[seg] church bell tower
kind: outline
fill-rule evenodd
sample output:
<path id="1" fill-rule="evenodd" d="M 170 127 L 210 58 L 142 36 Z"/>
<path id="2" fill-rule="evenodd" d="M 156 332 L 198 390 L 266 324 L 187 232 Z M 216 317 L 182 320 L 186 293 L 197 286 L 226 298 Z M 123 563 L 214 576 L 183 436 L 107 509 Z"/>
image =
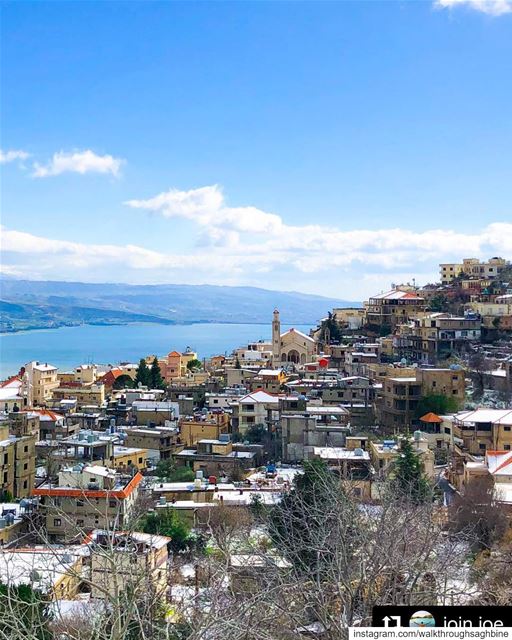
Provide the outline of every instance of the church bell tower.
<path id="1" fill-rule="evenodd" d="M 280 317 L 279 312 L 276 308 L 273 313 L 272 330 L 272 350 L 273 362 L 274 366 L 279 366 L 281 359 L 281 332 Z"/>

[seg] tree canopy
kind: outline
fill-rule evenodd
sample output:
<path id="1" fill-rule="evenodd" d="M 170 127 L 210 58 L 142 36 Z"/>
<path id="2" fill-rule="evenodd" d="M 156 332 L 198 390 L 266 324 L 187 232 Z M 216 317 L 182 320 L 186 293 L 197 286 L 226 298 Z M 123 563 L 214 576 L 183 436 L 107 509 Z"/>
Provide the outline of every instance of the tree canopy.
<path id="1" fill-rule="evenodd" d="M 167 536 L 171 538 L 170 547 L 175 552 L 185 550 L 189 545 L 189 540 L 191 532 L 190 526 L 185 522 L 175 509 L 171 508 L 167 508 L 158 511 L 157 513 L 149 513 L 145 518 L 143 524 L 143 529 L 144 533 Z"/>
<path id="2" fill-rule="evenodd" d="M 455 412 L 458 410 L 458 403 L 455 398 L 440 394 L 431 393 L 423 396 L 419 401 L 415 411 L 415 417 L 420 418 L 428 413 L 432 412 L 438 415 L 443 415 Z"/>
<path id="3" fill-rule="evenodd" d="M 149 370 L 149 376 L 150 384 L 151 388 L 156 389 L 165 389 L 166 384 L 162 376 L 160 367 L 157 359 L 155 358 L 153 361 Z"/>
<path id="4" fill-rule="evenodd" d="M 403 438 L 400 443 L 400 447 L 397 458 L 393 465 L 392 474 L 391 487 L 397 497 L 417 504 L 428 501 L 432 496 L 432 489 L 424 473 L 422 463 L 419 454 L 415 452 L 411 442 L 408 438 Z"/>
<path id="5" fill-rule="evenodd" d="M 139 362 L 139 365 L 137 369 L 135 380 L 135 386 L 151 386 L 151 375 L 145 359 L 141 358 Z"/>

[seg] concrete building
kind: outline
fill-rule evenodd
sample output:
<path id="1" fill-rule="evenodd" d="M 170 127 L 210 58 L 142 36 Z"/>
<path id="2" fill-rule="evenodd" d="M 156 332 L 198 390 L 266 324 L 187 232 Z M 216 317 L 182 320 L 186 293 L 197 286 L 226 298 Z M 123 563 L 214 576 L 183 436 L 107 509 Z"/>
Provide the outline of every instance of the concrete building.
<path id="1" fill-rule="evenodd" d="M 177 402 L 163 401 L 139 400 L 135 400 L 132 404 L 131 408 L 133 417 L 137 425 L 163 426 L 167 423 L 172 422 L 178 419 L 180 414 L 179 410 L 179 406 Z"/>
<path id="2" fill-rule="evenodd" d="M 234 444 L 229 440 L 229 436 L 221 436 L 220 440 L 214 439 L 199 440 L 194 448 L 186 448 L 174 456 L 177 465 L 189 467 L 195 471 L 202 471 L 205 476 L 213 476 L 220 477 L 225 476 L 235 479 L 243 479 L 244 472 L 261 464 L 263 449 L 263 445 L 250 445 Z"/>
<path id="3" fill-rule="evenodd" d="M 266 425 L 269 419 L 278 419 L 277 413 L 279 406 L 279 396 L 273 395 L 261 390 L 243 396 L 232 404 L 233 414 L 232 421 L 233 431 L 237 431 L 243 434 L 251 427 L 262 425 Z"/>
<path id="4" fill-rule="evenodd" d="M 470 314 L 460 317 L 442 313 L 433 313 L 411 321 L 399 327 L 394 338 L 394 345 L 395 351 L 399 357 L 404 357 L 410 362 L 435 365 L 439 362 L 467 352 L 472 344 L 479 341 L 481 336 L 481 318 Z"/>
<path id="5" fill-rule="evenodd" d="M 0 490 L 4 497 L 9 494 L 15 498 L 24 498 L 30 496 L 34 486 L 36 457 L 35 452 L 35 443 L 38 438 L 39 423 L 37 419 L 31 418 L 24 413 L 13 412 L 0 421 Z"/>
<path id="6" fill-rule="evenodd" d="M 52 393 L 52 396 L 55 401 L 59 401 L 72 399 L 76 399 L 77 408 L 81 408 L 93 405 L 98 407 L 104 404 L 105 400 L 105 385 L 98 382 L 87 384 L 83 384 L 76 382 L 71 383 L 61 383 L 59 387 L 55 388 Z"/>
<path id="7" fill-rule="evenodd" d="M 412 426 L 419 424 L 419 417 L 417 411 L 419 402 L 422 397 L 430 394 L 443 395 L 453 400 L 459 408 L 464 401 L 465 393 L 465 375 L 462 369 L 430 369 L 414 368 L 413 375 L 403 376 L 390 375 L 384 378 L 382 384 L 382 396 L 376 403 L 376 410 L 379 421 L 383 427 L 400 432 L 405 431 Z"/>
<path id="8" fill-rule="evenodd" d="M 350 430 L 348 423 L 349 411 L 339 406 L 309 406 L 302 411 L 281 412 L 278 431 L 281 442 L 281 453 L 282 459 L 288 462 L 299 462 L 314 457 L 314 447 L 344 447 L 345 439 Z"/>
<path id="9" fill-rule="evenodd" d="M 463 454 L 468 453 L 472 455 L 484 455 L 486 451 L 508 451 L 512 449 L 512 409 L 489 409 L 481 408 L 471 411 L 464 411 L 456 414 L 448 419 L 454 444 L 459 453 Z"/>
<path id="10" fill-rule="evenodd" d="M 140 447 L 147 450 L 147 458 L 151 461 L 155 463 L 163 459 L 169 459 L 172 455 L 183 448 L 178 428 L 174 426 L 157 426 L 151 427 L 143 425 L 136 427 L 129 427 L 124 430 L 127 436 L 125 443 L 127 447 Z"/>
<path id="11" fill-rule="evenodd" d="M 400 443 L 398 439 L 389 439 L 381 442 L 369 441 L 369 451 L 373 466 L 376 472 L 378 479 L 384 479 L 392 472 L 394 463 L 400 454 Z M 415 452 L 419 455 L 425 475 L 430 479 L 434 479 L 435 475 L 434 466 L 434 453 L 430 450 L 428 439 L 422 436 L 421 432 L 417 431 L 414 436 L 409 438 Z"/>
<path id="12" fill-rule="evenodd" d="M 227 434 L 230 430 L 230 419 L 229 414 L 218 411 L 204 414 L 200 413 L 193 416 L 180 419 L 179 424 L 179 429 L 180 443 L 187 447 L 194 446 L 199 440 L 206 439 L 218 440 L 222 434 Z"/>
<path id="13" fill-rule="evenodd" d="M 441 284 L 450 284 L 455 278 L 459 277 L 463 274 L 469 276 L 477 276 L 483 278 L 494 279 L 511 264 L 508 261 L 500 257 L 493 257 L 487 261 L 483 262 L 476 258 L 467 258 L 463 259 L 462 263 L 443 263 L 439 265 L 440 269 Z"/>
<path id="14" fill-rule="evenodd" d="M 393 290 L 371 297 L 365 305 L 366 311 L 366 321 L 368 325 L 378 328 L 380 330 L 388 330 L 390 334 L 398 324 L 402 324 L 407 322 L 419 312 L 425 311 L 426 305 L 426 301 L 413 291 L 398 289 Z"/>
<path id="15" fill-rule="evenodd" d="M 47 363 L 41 363 L 38 361 L 33 361 L 26 364 L 22 370 L 23 372 L 22 378 L 23 382 L 22 390 L 22 394 L 24 398 L 24 405 L 29 407 L 38 406 L 45 406 L 48 401 L 52 398 L 54 390 L 59 386 L 57 374 L 57 368 Z"/>
<path id="16" fill-rule="evenodd" d="M 46 531 L 52 540 L 69 540 L 98 528 L 106 529 L 110 531 L 122 530 L 131 515 L 137 498 L 142 476 L 139 472 L 132 476 L 122 475 L 107 467 L 77 465 L 59 471 L 57 483 L 48 482 L 34 489 L 33 495 L 40 498 L 40 507 L 44 514 Z"/>
<path id="17" fill-rule="evenodd" d="M 0 583 L 12 585 L 28 585 L 41 592 L 51 600 L 73 599 L 77 597 L 79 591 L 82 560 L 86 550 L 80 550 L 76 546 L 49 551 L 45 546 L 1 550 L 0 555 Z"/>
<path id="18" fill-rule="evenodd" d="M 168 586 L 168 548 L 171 538 L 165 536 L 135 532 L 112 532 L 99 529 L 92 531 L 85 541 L 90 550 L 90 562 L 87 571 L 91 586 L 91 598 L 105 599 L 107 593 L 111 597 L 131 588 L 140 593 L 144 590 L 151 590 L 155 597 L 164 599 Z"/>

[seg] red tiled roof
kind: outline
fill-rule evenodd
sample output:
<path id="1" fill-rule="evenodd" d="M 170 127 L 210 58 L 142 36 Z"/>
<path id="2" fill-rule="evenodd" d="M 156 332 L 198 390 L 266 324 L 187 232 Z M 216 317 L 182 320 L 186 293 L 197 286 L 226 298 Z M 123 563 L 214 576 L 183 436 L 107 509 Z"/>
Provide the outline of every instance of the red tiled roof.
<path id="1" fill-rule="evenodd" d="M 117 368 L 109 371 L 100 378 L 97 382 L 102 383 L 106 386 L 111 386 L 115 383 L 116 379 L 123 375 L 128 375 L 121 369 Z"/>
<path id="2" fill-rule="evenodd" d="M 100 498 L 108 498 L 112 497 L 122 499 L 129 497 L 138 486 L 143 478 L 142 474 L 138 472 L 122 490 L 88 490 L 72 488 L 47 488 L 43 487 L 33 489 L 32 496 L 50 496 L 73 497 Z"/>
<path id="3" fill-rule="evenodd" d="M 61 415 L 47 409 L 32 409 L 24 411 L 24 413 L 35 413 L 41 416 L 48 416 L 52 421 L 56 421 L 62 417 Z"/>
<path id="4" fill-rule="evenodd" d="M 16 375 L 5 380 L 0 383 L 0 388 L 2 388 L 6 387 L 12 383 L 17 381 L 22 382 L 22 380 L 20 376 Z"/>
<path id="5" fill-rule="evenodd" d="M 420 418 L 421 423 L 422 422 L 429 423 L 442 423 L 442 420 L 439 416 L 432 412 L 429 412 Z"/>

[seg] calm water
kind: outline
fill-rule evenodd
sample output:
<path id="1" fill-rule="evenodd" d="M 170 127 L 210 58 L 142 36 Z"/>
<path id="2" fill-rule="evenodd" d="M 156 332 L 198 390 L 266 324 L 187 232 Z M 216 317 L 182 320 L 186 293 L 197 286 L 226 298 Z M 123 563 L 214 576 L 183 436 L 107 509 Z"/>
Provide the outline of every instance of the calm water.
<path id="1" fill-rule="evenodd" d="M 4 334 L 0 336 L 0 379 L 16 373 L 23 364 L 32 360 L 48 362 L 62 369 L 69 369 L 79 364 L 91 361 L 104 364 L 123 361 L 136 362 L 142 357 L 152 354 L 164 355 L 173 350 L 184 350 L 188 345 L 202 358 L 231 351 L 247 342 L 262 339 L 270 340 L 271 335 L 271 325 L 254 324 L 220 324 L 166 325 L 141 323 L 118 326 L 95 326 L 85 325 L 77 327 Z M 308 334 L 310 327 L 302 325 L 294 325 L 298 329 Z M 283 324 L 282 329 L 290 328 Z"/>

